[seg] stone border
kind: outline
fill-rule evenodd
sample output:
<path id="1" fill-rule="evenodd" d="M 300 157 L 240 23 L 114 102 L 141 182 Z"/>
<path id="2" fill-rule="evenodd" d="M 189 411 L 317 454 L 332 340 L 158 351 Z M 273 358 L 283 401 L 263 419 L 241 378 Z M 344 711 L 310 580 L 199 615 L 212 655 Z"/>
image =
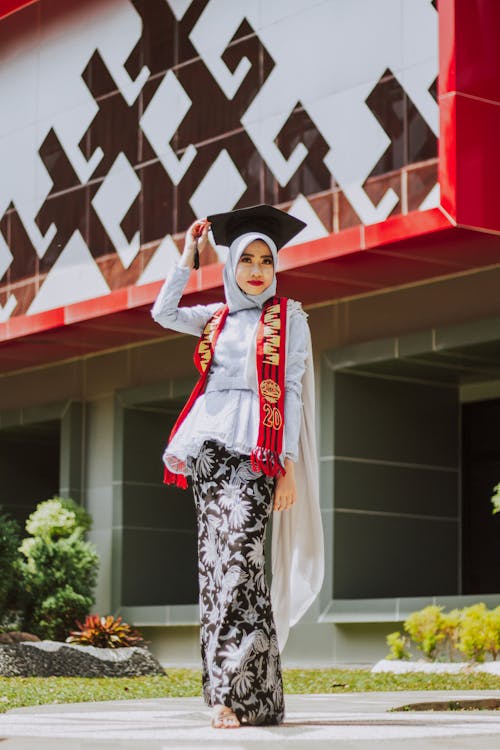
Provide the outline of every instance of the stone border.
<path id="1" fill-rule="evenodd" d="M 49 641 L 39 642 L 23 642 L 16 644 L 0 645 L 0 676 L 37 677 L 59 676 L 72 677 L 130 677 L 150 675 L 165 675 L 165 670 L 147 648 L 135 647 L 112 649 Z"/>
<path id="2" fill-rule="evenodd" d="M 444 662 L 414 661 L 382 659 L 374 665 L 371 671 L 375 673 L 385 672 L 399 674 L 415 672 L 436 673 L 445 673 L 458 674 L 476 672 L 483 672 L 500 676 L 500 662 L 494 662 L 492 661 L 483 663 L 467 662 Z"/>

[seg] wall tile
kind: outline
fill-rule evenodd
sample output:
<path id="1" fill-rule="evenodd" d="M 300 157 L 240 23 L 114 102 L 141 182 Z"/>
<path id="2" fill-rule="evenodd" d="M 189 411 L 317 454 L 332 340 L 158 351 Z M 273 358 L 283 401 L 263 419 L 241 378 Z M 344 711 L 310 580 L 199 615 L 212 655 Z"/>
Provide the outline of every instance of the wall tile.
<path id="1" fill-rule="evenodd" d="M 434 521 L 337 513 L 335 518 L 334 569 L 334 598 L 359 598 L 440 595 L 457 593 L 457 524 Z"/>
<path id="2" fill-rule="evenodd" d="M 123 556 L 121 604 L 125 606 L 136 606 L 170 604 L 195 604 L 198 600 L 197 567 L 197 545 L 195 533 L 186 533 L 145 530 L 144 531 L 123 529 Z"/>
<path id="3" fill-rule="evenodd" d="M 457 517 L 459 512 L 458 503 L 458 493 L 459 478 L 458 471 L 454 472 L 432 470 L 419 467 L 405 467 L 355 461 L 337 460 L 335 464 L 335 507 L 360 510 L 368 512 L 372 511 L 405 514 L 412 514 L 445 517 Z"/>
<path id="4" fill-rule="evenodd" d="M 456 390 L 381 378 L 366 377 L 339 373 L 335 377 L 335 442 L 337 455 L 370 459 L 382 459 L 406 463 L 456 467 L 458 460 L 458 395 Z"/>
<path id="5" fill-rule="evenodd" d="M 150 482 L 142 484 L 137 483 L 129 484 L 125 481 L 123 485 L 123 525 L 128 528 L 139 528 L 169 531 L 182 531 L 192 533 L 196 530 L 195 508 L 193 496 L 191 490 L 182 490 L 175 487 L 167 486 L 162 483 L 163 473 L 163 466 L 160 455 L 156 458 L 155 473 Z"/>

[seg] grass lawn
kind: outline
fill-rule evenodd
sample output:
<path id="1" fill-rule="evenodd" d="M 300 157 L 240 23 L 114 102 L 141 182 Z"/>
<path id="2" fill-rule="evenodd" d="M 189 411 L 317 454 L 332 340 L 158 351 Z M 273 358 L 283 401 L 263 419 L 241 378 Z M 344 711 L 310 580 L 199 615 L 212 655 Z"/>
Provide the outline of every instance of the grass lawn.
<path id="1" fill-rule="evenodd" d="M 129 678 L 0 678 L 0 713 L 12 708 L 36 705 L 126 699 L 201 696 L 201 672 L 197 670 L 181 669 L 168 669 L 166 676 Z M 459 675 L 415 673 L 395 675 L 384 673 L 372 673 L 368 670 L 341 670 L 337 669 L 311 670 L 288 669 L 283 672 L 285 693 L 337 693 L 370 691 L 500 689 L 500 677 L 480 673 Z"/>

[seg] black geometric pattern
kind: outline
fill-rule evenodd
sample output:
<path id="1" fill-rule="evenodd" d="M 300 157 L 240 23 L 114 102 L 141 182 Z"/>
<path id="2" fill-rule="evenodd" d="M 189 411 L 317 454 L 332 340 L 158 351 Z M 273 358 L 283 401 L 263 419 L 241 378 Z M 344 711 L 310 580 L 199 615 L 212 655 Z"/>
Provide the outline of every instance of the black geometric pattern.
<path id="1" fill-rule="evenodd" d="M 410 164 L 426 160 L 437 156 L 437 139 L 432 130 L 416 108 L 407 93 L 390 70 L 386 69 L 367 99 L 366 103 L 390 139 L 390 144 L 370 173 L 369 177 L 386 173 L 399 169 Z"/>

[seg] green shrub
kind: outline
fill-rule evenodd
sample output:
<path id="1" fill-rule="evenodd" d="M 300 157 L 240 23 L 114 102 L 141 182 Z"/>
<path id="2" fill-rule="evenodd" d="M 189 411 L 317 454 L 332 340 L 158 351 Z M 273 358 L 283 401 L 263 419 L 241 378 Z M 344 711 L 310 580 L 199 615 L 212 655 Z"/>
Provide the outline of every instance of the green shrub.
<path id="1" fill-rule="evenodd" d="M 484 662 L 486 654 L 490 654 L 495 660 L 500 649 L 499 616 L 497 610 L 488 611 L 484 603 L 480 603 L 463 609 L 458 631 L 458 638 L 457 647 L 468 659 L 479 662 Z"/>
<path id="2" fill-rule="evenodd" d="M 405 649 L 409 642 L 409 639 L 398 631 L 391 633 L 386 637 L 387 645 L 391 648 L 387 658 L 399 660 L 409 659 L 411 654 Z"/>
<path id="3" fill-rule="evenodd" d="M 493 509 L 492 513 L 494 514 L 500 512 L 500 483 L 494 487 L 494 494 L 491 499 L 492 505 L 493 505 Z"/>
<path id="4" fill-rule="evenodd" d="M 16 521 L 0 510 L 0 622 L 4 620 L 8 615 L 8 610 L 12 602 L 13 587 L 15 582 L 15 562 L 18 555 L 18 549 L 20 538 L 20 528 Z"/>
<path id="5" fill-rule="evenodd" d="M 419 649 L 430 659 L 434 659 L 437 655 L 440 646 L 446 637 L 444 629 L 444 619 L 442 613 L 442 607 L 435 605 L 429 605 L 421 610 L 411 614 L 404 623 L 404 629 L 408 634 Z"/>
<path id="6" fill-rule="evenodd" d="M 63 640 L 73 624 L 87 613 L 93 602 L 92 596 L 85 596 L 76 592 L 70 585 L 66 586 L 52 595 L 47 596 L 36 610 L 37 622 L 37 630 L 43 633 L 44 638 L 52 640 Z"/>
<path id="7" fill-rule="evenodd" d="M 496 661 L 500 651 L 500 606 L 490 611 L 483 602 L 461 609 L 455 609 L 448 613 L 444 613 L 441 606 L 431 605 L 411 614 L 404 623 L 404 630 L 410 636 L 410 640 L 398 632 L 392 633 L 387 637 L 387 643 L 390 647 L 389 659 L 404 659 L 410 657 L 406 647 L 414 644 L 430 659 L 436 660 L 444 655 L 451 661 L 459 653 L 472 661 L 483 662 L 487 656 Z"/>
<path id="8" fill-rule="evenodd" d="M 98 557 L 93 545 L 84 540 L 84 532 L 90 528 L 91 519 L 87 512 L 79 507 L 71 500 L 53 498 L 39 504 L 36 511 L 29 518 L 25 526 L 32 536 L 24 539 L 20 547 L 22 558 L 19 567 L 25 594 L 25 628 L 42 638 L 64 640 L 77 619 L 83 619 L 92 605 L 98 567 Z"/>
<path id="9" fill-rule="evenodd" d="M 34 537 L 38 537 L 53 541 L 71 536 L 78 529 L 85 532 L 91 529 L 91 518 L 87 511 L 69 498 L 54 497 L 39 504 L 36 509 L 29 517 L 26 522 L 26 531 Z"/>
<path id="10" fill-rule="evenodd" d="M 455 609 L 448 613 L 441 612 L 442 620 L 440 630 L 444 634 L 444 638 L 441 644 L 441 649 L 446 651 L 446 655 L 449 661 L 453 661 L 454 655 L 456 655 L 458 639 L 459 637 L 459 629 L 463 611 L 458 609 Z"/>
<path id="11" fill-rule="evenodd" d="M 144 643 L 144 639 L 141 633 L 128 624 L 123 622 L 121 617 L 114 618 L 113 616 L 100 617 L 97 615 L 88 615 L 84 623 L 77 622 L 79 629 L 71 632 L 69 637 L 65 640 L 70 643 L 107 648 L 115 648 L 135 646 Z"/>
<path id="12" fill-rule="evenodd" d="M 491 625 L 496 631 L 498 638 L 498 643 L 496 643 L 497 648 L 495 650 L 492 648 L 488 649 L 489 652 L 493 660 L 497 660 L 500 649 L 499 647 L 500 641 L 500 605 L 494 609 L 490 611 Z"/>

